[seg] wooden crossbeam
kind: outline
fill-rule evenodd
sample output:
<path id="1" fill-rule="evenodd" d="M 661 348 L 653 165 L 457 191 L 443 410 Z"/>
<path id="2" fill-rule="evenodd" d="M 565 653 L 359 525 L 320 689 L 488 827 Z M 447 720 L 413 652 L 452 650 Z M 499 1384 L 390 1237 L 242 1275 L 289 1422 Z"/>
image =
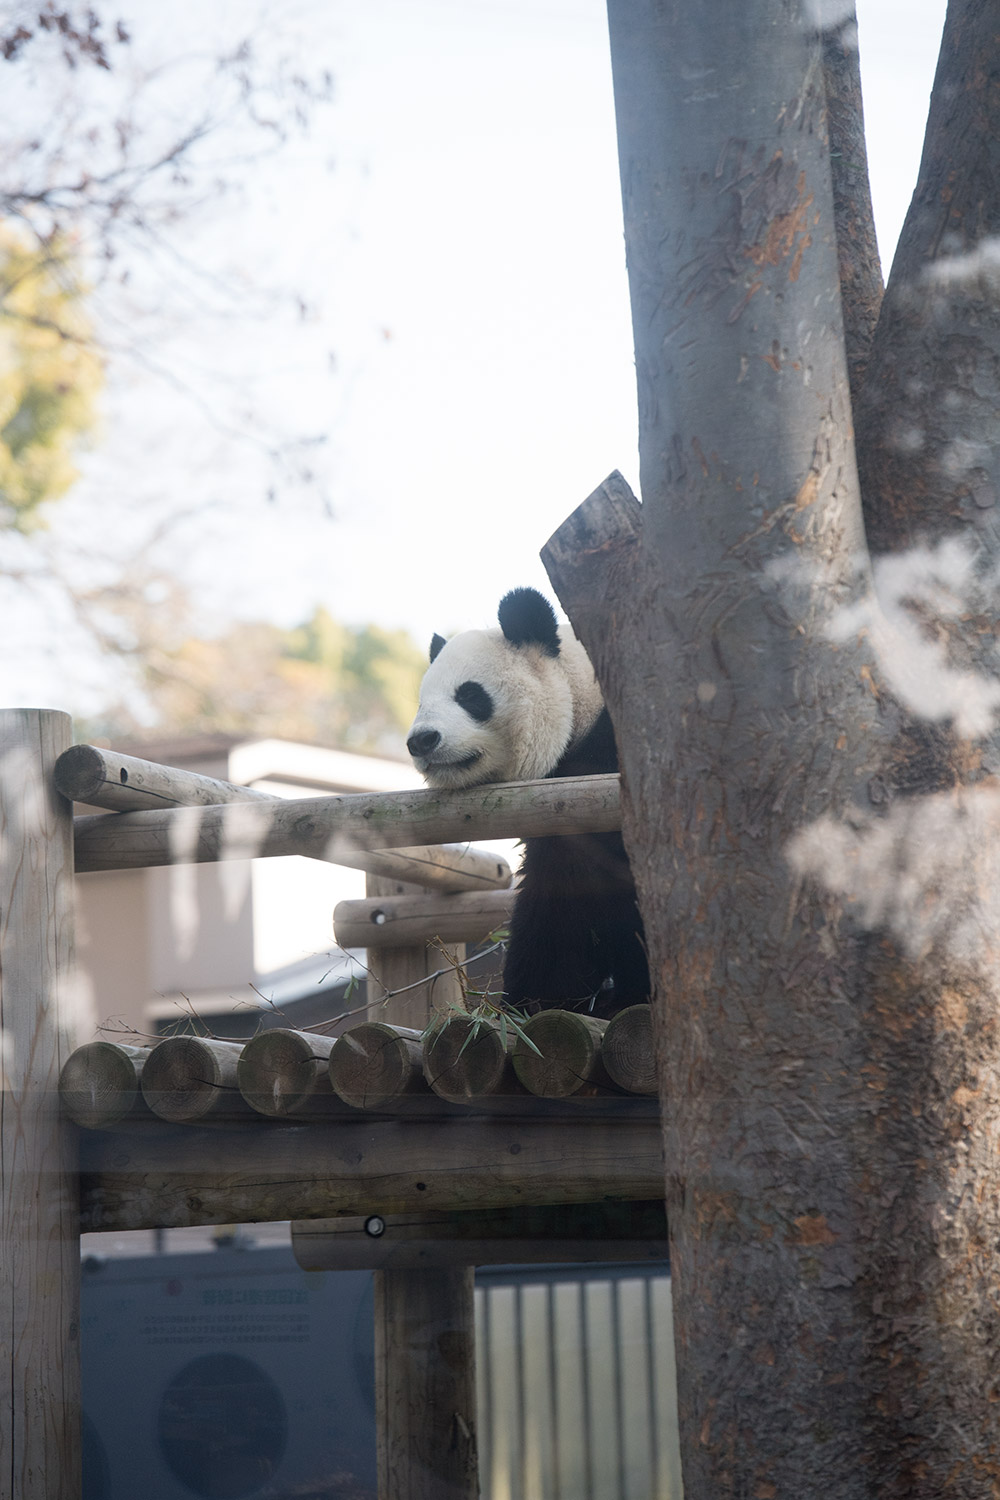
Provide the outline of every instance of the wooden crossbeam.
<path id="1" fill-rule="evenodd" d="M 517 1118 L 505 1114 L 387 1118 L 363 1116 L 356 1121 L 315 1121 L 305 1124 L 250 1119 L 235 1126 L 173 1126 L 154 1117 L 130 1119 L 120 1130 L 80 1132 L 82 1229 L 114 1230 L 450 1210 L 492 1209 L 518 1205 L 650 1200 L 662 1196 L 664 1175 L 658 1108 L 653 1100 L 619 1099 L 581 1108 L 534 1100 L 527 1118 L 520 1100 Z"/>
<path id="2" fill-rule="evenodd" d="M 286 800 L 261 791 L 81 743 L 65 751 L 56 762 L 54 777 L 58 790 L 70 800 L 120 813 L 200 808 L 249 803 L 255 807 L 284 805 Z M 484 892 L 508 887 L 512 876 L 506 860 L 490 851 L 448 846 L 383 849 L 350 849 L 340 839 L 335 857 L 326 849 L 308 851 L 311 857 L 359 869 L 390 880 L 404 880 L 441 892 Z M 77 871 L 118 866 L 83 864 L 88 831 L 98 825 L 93 818 L 79 818 L 75 821 Z M 177 838 L 186 828 L 183 822 L 167 830 L 173 862 L 177 862 Z M 121 821 L 115 818 L 110 826 L 118 830 L 111 842 L 121 837 Z M 103 820 L 102 838 L 108 839 L 108 820 Z"/>
<path id="3" fill-rule="evenodd" d="M 75 828 L 77 872 L 109 870 L 294 854 L 350 864 L 356 852 L 475 840 L 615 831 L 621 827 L 619 780 L 617 774 L 513 783 L 448 792 L 430 790 L 362 794 L 153 810 L 77 818 Z"/>
<path id="4" fill-rule="evenodd" d="M 297 1262 L 306 1270 L 413 1268 L 500 1264 L 667 1261 L 669 1254 L 665 1208 L 661 1200 L 635 1203 L 604 1202 L 555 1206 L 523 1206 L 474 1212 L 442 1212 L 293 1222 L 292 1243 Z"/>

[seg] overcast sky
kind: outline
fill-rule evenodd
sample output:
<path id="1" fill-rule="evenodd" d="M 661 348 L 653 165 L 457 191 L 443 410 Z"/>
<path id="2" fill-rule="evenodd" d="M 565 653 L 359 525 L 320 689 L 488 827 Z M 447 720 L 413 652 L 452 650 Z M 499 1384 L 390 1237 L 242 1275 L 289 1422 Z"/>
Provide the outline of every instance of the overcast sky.
<path id="1" fill-rule="evenodd" d="M 165 555 L 182 568 L 216 618 L 229 611 L 293 624 L 320 601 L 342 620 L 407 626 L 420 637 L 492 621 L 499 595 L 516 584 L 547 586 L 537 552 L 565 516 L 615 467 L 637 485 L 635 397 L 606 22 L 602 0 L 337 0 L 306 14 L 304 63 L 328 66 L 336 78 L 336 98 L 310 136 L 257 176 L 242 209 L 207 218 L 200 243 L 224 248 L 233 276 L 297 287 L 315 312 L 293 332 L 253 315 L 229 327 L 229 358 L 269 369 L 274 408 L 329 437 L 322 455 L 335 518 L 296 500 L 268 508 L 254 499 L 266 486 L 258 453 L 228 448 L 181 400 L 128 372 L 113 372 L 104 437 L 76 497 L 52 509 L 53 527 L 92 538 L 97 514 L 110 556 L 163 509 L 220 502 L 178 530 Z M 858 0 L 870 163 L 880 247 L 888 263 L 915 178 L 945 0 Z M 24 612 L 19 647 L 0 662 L 0 699 L 71 705 L 83 678 L 65 651 L 37 656 L 40 622 Z M 188 23 L 203 24 L 208 42 L 245 9 L 224 0 L 183 0 Z M 165 24 L 166 7 L 135 5 L 135 30 Z M 210 327 L 203 351 L 189 327 L 195 358 L 219 353 L 220 329 Z"/>

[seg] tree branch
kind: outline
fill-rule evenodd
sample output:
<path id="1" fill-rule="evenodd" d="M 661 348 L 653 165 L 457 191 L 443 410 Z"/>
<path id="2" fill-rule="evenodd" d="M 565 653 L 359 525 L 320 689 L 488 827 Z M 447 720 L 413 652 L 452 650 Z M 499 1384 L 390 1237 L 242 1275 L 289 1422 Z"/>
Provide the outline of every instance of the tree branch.
<path id="1" fill-rule="evenodd" d="M 848 372 L 853 408 L 857 409 L 883 293 L 883 283 L 871 201 L 864 123 L 857 22 L 852 5 L 850 17 L 822 34 L 823 71 L 826 90 L 833 198 Z"/>
<path id="2" fill-rule="evenodd" d="M 890 552 L 958 533 L 992 558 L 1000 551 L 1000 454 L 996 415 L 1000 402 L 1000 256 L 996 247 L 1000 229 L 1000 34 L 994 0 L 951 0 L 948 9 L 917 186 L 902 232 L 875 337 L 868 380 L 857 416 L 858 452 L 868 536 L 873 552 Z"/>

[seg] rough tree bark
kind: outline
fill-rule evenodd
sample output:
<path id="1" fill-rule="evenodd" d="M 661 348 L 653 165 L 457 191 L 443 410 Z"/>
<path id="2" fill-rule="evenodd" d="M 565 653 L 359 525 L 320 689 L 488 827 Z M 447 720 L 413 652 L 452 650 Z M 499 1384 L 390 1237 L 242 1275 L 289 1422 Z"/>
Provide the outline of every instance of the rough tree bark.
<path id="1" fill-rule="evenodd" d="M 871 370 L 858 418 L 859 453 L 869 545 L 874 553 L 889 553 L 924 542 L 960 534 L 994 559 L 1000 549 L 1000 449 L 997 442 L 997 413 L 1000 406 L 1000 33 L 1000 18 L 991 0 L 953 0 L 948 9 L 917 185 L 900 238 L 880 319 Z"/>
<path id="2" fill-rule="evenodd" d="M 639 396 L 642 508 L 614 475 L 564 525 L 542 553 L 563 604 L 592 655 L 620 738 L 625 831 L 649 938 L 664 1119 L 686 1497 L 987 1497 L 1000 1488 L 1000 1403 L 992 1356 L 1000 1329 L 1000 1041 L 995 973 L 998 795 L 988 781 L 963 792 L 959 774 L 982 778 L 1000 692 L 976 645 L 995 625 L 978 584 L 974 612 L 960 595 L 976 569 L 954 551 L 930 574 L 922 550 L 882 612 L 871 592 L 851 424 L 839 280 L 843 277 L 856 400 L 872 433 L 899 421 L 911 351 L 893 329 L 893 282 L 862 385 L 876 295 L 867 205 L 834 215 L 822 44 L 799 0 L 608 0 Z M 948 19 L 954 81 L 968 45 L 978 48 L 960 149 L 975 164 L 987 150 L 998 44 L 982 0 L 959 0 Z M 920 360 L 935 366 L 955 319 L 922 319 Z M 869 515 L 903 510 L 865 452 Z M 866 391 L 887 381 L 881 358 L 895 369 L 897 397 L 870 417 Z M 969 313 L 985 356 L 998 343 L 981 310 Z M 840 140 L 860 125 L 858 91 L 836 124 Z M 969 436 L 971 397 L 954 426 L 935 408 L 939 430 Z M 997 454 L 986 428 L 990 385 L 973 439 Z M 942 171 L 954 196 L 960 171 L 944 149 Z"/>

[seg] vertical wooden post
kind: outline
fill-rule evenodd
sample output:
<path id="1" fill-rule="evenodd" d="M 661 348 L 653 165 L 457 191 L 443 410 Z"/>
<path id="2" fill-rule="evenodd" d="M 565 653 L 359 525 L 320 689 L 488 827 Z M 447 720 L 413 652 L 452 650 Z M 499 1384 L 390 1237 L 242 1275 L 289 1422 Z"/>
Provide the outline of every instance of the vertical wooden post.
<path id="1" fill-rule="evenodd" d="M 59 1070 L 73 1043 L 73 866 L 71 806 L 53 787 L 55 758 L 71 743 L 71 720 L 63 713 L 41 710 L 0 710 L 0 1063 L 3 1071 L 0 1116 L 0 1495 L 3 1500 L 73 1500 L 81 1495 L 79 1319 L 80 1257 L 75 1132 L 59 1111 Z"/>
<path id="2" fill-rule="evenodd" d="M 423 943 L 402 947 L 368 947 L 367 958 L 369 973 L 367 1018 L 420 1029 L 424 1028 L 435 1010 L 445 1010 L 451 1004 L 461 1004 L 461 994 L 457 976 L 445 973 L 431 984 L 418 987 L 380 1004 L 382 988 L 390 992 L 403 989 L 446 966 L 445 955 Z M 373 897 L 425 893 L 422 886 L 368 874 L 366 878 L 366 896 Z M 448 947 L 463 961 L 465 956 L 465 944 Z"/>
<path id="3" fill-rule="evenodd" d="M 473 1269 L 375 1271 L 375 1346 L 379 1500 L 475 1500 L 479 1493 L 475 1426 L 476 1410 Z M 442 965 L 443 957 L 423 944 L 397 949 L 368 949 L 368 966 L 386 988 L 394 990 L 413 983 Z M 448 981 L 437 981 L 432 997 L 430 986 L 421 987 L 369 1011 L 374 1019 L 423 1028 L 446 994 L 458 993 Z M 414 888 L 369 875 L 366 892 L 371 896 L 401 893 Z"/>
<path id="4" fill-rule="evenodd" d="M 475 1500 L 479 1493 L 475 1428 L 475 1350 L 472 1267 L 453 1269 L 387 1270 L 375 1272 L 375 1331 L 379 1500 Z"/>

